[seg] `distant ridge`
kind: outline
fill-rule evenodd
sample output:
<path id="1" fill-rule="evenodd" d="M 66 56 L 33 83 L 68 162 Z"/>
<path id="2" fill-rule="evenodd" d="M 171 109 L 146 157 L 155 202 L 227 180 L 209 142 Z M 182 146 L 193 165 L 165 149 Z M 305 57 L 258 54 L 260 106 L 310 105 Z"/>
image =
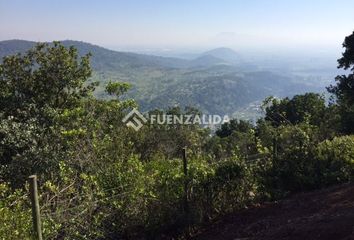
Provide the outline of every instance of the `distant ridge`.
<path id="1" fill-rule="evenodd" d="M 131 68 L 142 67 L 184 68 L 197 67 L 209 67 L 214 65 L 229 64 L 237 64 L 241 62 L 241 57 L 234 50 L 227 48 L 217 48 L 203 53 L 198 57 L 192 60 L 170 57 L 165 57 L 128 52 L 116 51 L 92 44 L 81 41 L 67 40 L 62 40 L 61 42 L 65 47 L 73 46 L 78 49 L 80 56 L 90 52 L 92 55 L 91 63 L 94 70 L 116 70 L 127 67 Z M 12 40 L 0 41 L 0 60 L 5 56 L 24 52 L 35 46 L 37 42 L 33 41 L 21 40 L 16 39 Z"/>
<path id="2" fill-rule="evenodd" d="M 220 47 L 221 48 L 216 48 L 206 52 L 202 53 L 201 57 L 202 56 L 212 56 L 219 59 L 223 60 L 227 62 L 235 64 L 238 63 L 242 62 L 242 58 L 238 53 L 231 49 L 230 48 Z"/>
<path id="3" fill-rule="evenodd" d="M 211 55 L 203 55 L 201 56 L 196 58 L 190 61 L 190 65 L 193 66 L 197 67 L 204 66 L 209 66 L 220 65 L 225 64 L 225 65 L 229 64 L 228 62 L 224 60 Z"/>
<path id="4" fill-rule="evenodd" d="M 4 56 L 11 55 L 24 52 L 33 47 L 36 43 L 37 42 L 31 41 L 30 41 L 14 39 L 15 40 L 10 40 L 0 41 L 0 58 L 2 59 Z"/>
<path id="5" fill-rule="evenodd" d="M 92 53 L 91 62 L 93 73 L 90 81 L 97 81 L 101 84 L 96 88 L 95 95 L 99 98 L 106 98 L 105 87 L 108 81 L 126 82 L 131 83 L 133 87 L 127 96 L 134 98 L 138 103 L 142 112 L 158 108 L 165 109 L 171 106 L 193 106 L 199 109 L 204 113 L 219 114 L 232 114 L 241 109 L 247 109 L 252 103 L 261 101 L 269 95 L 280 96 L 291 96 L 295 93 L 300 93 L 314 90 L 309 86 L 298 81 L 294 76 L 278 74 L 274 72 L 257 70 L 257 66 L 246 65 L 239 54 L 231 49 L 225 48 L 218 48 L 202 53 L 197 58 L 190 60 L 168 57 L 163 57 L 111 50 L 95 45 L 81 41 L 65 40 L 60 42 L 65 46 L 73 46 L 77 48 L 80 55 Z M 37 42 L 21 40 L 0 41 L 0 62 L 4 56 L 25 52 L 34 46 Z"/>
<path id="6" fill-rule="evenodd" d="M 92 66 L 95 70 L 116 70 L 121 68 L 130 67 L 164 67 L 179 68 L 188 66 L 188 61 L 176 58 L 162 57 L 150 55 L 139 54 L 127 52 L 120 52 L 107 49 L 99 46 L 84 42 L 80 41 L 68 40 L 59 41 L 66 47 L 73 46 L 78 49 L 79 54 L 82 55 L 86 54 L 90 52 L 93 55 L 91 60 Z M 0 57 L 1 59 L 5 56 L 24 52 L 35 46 L 36 42 L 32 41 L 20 40 L 8 40 L 4 41 L 0 41 Z"/>

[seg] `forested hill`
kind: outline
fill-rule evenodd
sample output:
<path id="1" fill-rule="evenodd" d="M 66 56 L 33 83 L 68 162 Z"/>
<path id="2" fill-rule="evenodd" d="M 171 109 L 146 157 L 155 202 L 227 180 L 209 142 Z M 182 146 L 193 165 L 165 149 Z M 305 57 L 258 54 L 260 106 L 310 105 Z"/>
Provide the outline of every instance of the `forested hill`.
<path id="1" fill-rule="evenodd" d="M 187 61 L 181 59 L 175 58 L 161 57 L 149 55 L 139 54 L 127 52 L 120 52 L 107 49 L 99 46 L 84 42 L 80 41 L 65 40 L 60 42 L 66 47 L 73 46 L 79 51 L 80 55 L 83 55 L 89 53 L 93 55 L 91 63 L 94 70 L 99 71 L 108 71 L 117 70 L 121 68 L 132 67 L 183 67 L 187 66 Z M 9 40 L 5 41 L 0 41 L 0 56 L 1 58 L 7 55 L 11 55 L 20 52 L 24 52 L 33 47 L 37 43 L 32 41 L 18 40 Z"/>
<path id="2" fill-rule="evenodd" d="M 182 106 L 195 106 L 205 113 L 220 114 L 233 114 L 242 109 L 246 109 L 270 95 L 283 97 L 309 91 L 317 91 L 325 90 L 316 83 L 304 82 L 303 78 L 286 73 L 279 73 L 268 71 L 248 63 L 236 52 L 227 48 L 218 48 L 202 53 L 194 59 L 183 59 L 114 51 L 95 45 L 79 41 L 66 40 L 61 42 L 65 47 L 73 46 L 78 49 L 80 55 L 91 53 L 91 64 L 94 71 L 92 79 L 101 83 L 96 91 L 96 95 L 101 98 L 105 98 L 104 87 L 108 81 L 116 81 L 132 83 L 133 89 L 127 94 L 137 100 L 143 111 L 159 108 L 165 108 L 178 105 Z M 0 41 L 0 57 L 26 51 L 35 45 L 36 42 L 20 40 Z M 257 114 L 249 113 L 247 109 L 245 115 L 253 119 Z"/>

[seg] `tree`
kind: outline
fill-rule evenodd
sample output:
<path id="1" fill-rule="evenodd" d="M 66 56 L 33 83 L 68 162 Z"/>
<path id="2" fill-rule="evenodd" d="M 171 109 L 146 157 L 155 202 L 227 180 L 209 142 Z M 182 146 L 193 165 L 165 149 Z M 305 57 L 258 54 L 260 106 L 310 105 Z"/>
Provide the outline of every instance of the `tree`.
<path id="1" fill-rule="evenodd" d="M 325 115 L 326 110 L 326 106 L 325 102 L 324 97 L 318 94 L 314 93 L 308 93 L 301 95 L 295 95 L 292 99 L 286 98 L 280 100 L 274 99 L 270 99 L 266 100 L 265 104 L 272 103 L 265 108 L 266 113 L 265 120 L 272 122 L 272 126 L 277 126 L 289 124 L 298 124 L 304 122 L 308 122 L 309 124 L 319 126 L 322 122 Z"/>
<path id="2" fill-rule="evenodd" d="M 333 94 L 334 97 L 339 108 L 341 119 L 341 131 L 345 133 L 350 134 L 354 133 L 354 31 L 351 35 L 346 37 L 344 41 L 343 46 L 345 49 L 340 59 L 338 59 L 338 67 L 351 72 L 347 75 L 340 75 L 336 77 L 336 85 L 332 85 L 327 88 L 328 91 Z"/>
<path id="3" fill-rule="evenodd" d="M 74 47 L 66 48 L 57 41 L 52 44 L 39 44 L 23 55 L 19 54 L 5 57 L 0 67 L 0 174 L 0 178 L 10 180 L 14 183 L 25 180 L 28 175 L 34 173 L 41 174 L 45 172 L 49 173 L 56 166 L 57 160 L 65 155 L 65 147 L 61 139 L 61 134 L 65 129 L 65 125 L 60 123 L 61 115 L 68 109 L 74 109 L 79 107 L 84 99 L 92 95 L 95 84 L 87 84 L 88 79 L 91 75 L 91 70 L 89 62 L 89 55 L 79 58 L 77 51 Z"/>
<path id="4" fill-rule="evenodd" d="M 247 121 L 241 120 L 233 119 L 229 121 L 231 122 L 227 122 L 221 125 L 220 130 L 219 128 L 216 132 L 216 135 L 222 138 L 230 136 L 233 132 L 247 133 L 250 132 L 253 127 L 251 123 Z"/>
<path id="5" fill-rule="evenodd" d="M 87 84 L 87 81 L 91 75 L 91 69 L 89 63 L 89 55 L 83 56 L 80 60 L 77 51 L 74 47 L 66 48 L 58 42 L 54 42 L 53 45 L 45 44 L 39 44 L 24 55 L 19 54 L 11 56 L 5 57 L 0 67 L 0 112 L 5 116 L 24 117 L 37 116 L 41 114 L 43 118 L 47 109 L 62 110 L 77 105 L 83 97 L 90 95 L 94 89 L 94 84 Z"/>
<path id="6" fill-rule="evenodd" d="M 245 156 L 257 153 L 256 138 L 255 134 L 254 127 L 249 121 L 233 119 L 228 122 L 222 124 L 216 131 L 214 136 L 208 140 L 205 147 L 205 151 L 209 152 L 214 158 L 219 160 L 228 158 L 236 155 Z"/>

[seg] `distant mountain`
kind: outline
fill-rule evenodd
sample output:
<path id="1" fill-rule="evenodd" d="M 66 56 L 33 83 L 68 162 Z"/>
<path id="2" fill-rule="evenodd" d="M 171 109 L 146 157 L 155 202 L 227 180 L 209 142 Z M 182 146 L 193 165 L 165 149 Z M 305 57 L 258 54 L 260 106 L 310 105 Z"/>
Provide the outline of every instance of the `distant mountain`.
<path id="1" fill-rule="evenodd" d="M 80 41 L 64 40 L 60 42 L 66 47 L 73 46 L 78 49 L 80 56 L 89 53 L 93 55 L 91 62 L 93 69 L 99 71 L 115 71 L 119 69 L 126 68 L 152 67 L 173 68 L 184 68 L 205 67 L 209 67 L 214 65 L 231 64 L 240 63 L 241 59 L 239 55 L 231 49 L 227 48 L 217 48 L 201 54 L 199 57 L 191 60 L 169 57 L 165 57 L 127 52 L 122 52 L 110 50 L 102 47 Z M 17 53 L 22 53 L 35 46 L 36 42 L 21 40 L 8 40 L 4 41 L 0 41 L 0 59 L 7 55 L 11 55 Z"/>
<path id="2" fill-rule="evenodd" d="M 176 105 L 185 106 L 195 106 L 205 113 L 218 114 L 231 114 L 245 108 L 256 101 L 260 101 L 269 95 L 284 96 L 290 96 L 297 93 L 319 90 L 313 87 L 291 75 L 279 74 L 267 71 L 260 71 L 254 66 L 244 62 L 238 54 L 229 48 L 219 48 L 204 53 L 192 60 L 183 59 L 114 51 L 95 45 L 78 41 L 65 40 L 61 43 L 66 46 L 75 46 L 81 55 L 91 52 L 91 63 L 93 70 L 92 80 L 101 82 L 95 93 L 98 98 L 107 98 L 104 91 L 105 85 L 108 81 L 118 81 L 131 83 L 133 87 L 128 96 L 136 99 L 143 111 L 159 108 L 165 108 Z M 35 42 L 19 40 L 11 40 L 7 41 L 0 41 L 0 60 L 5 56 L 25 52 L 36 44 Z"/>
<path id="3" fill-rule="evenodd" d="M 103 71 L 114 71 L 122 68 L 153 67 L 169 67 L 173 68 L 188 67 L 188 61 L 182 59 L 174 58 L 153 56 L 151 55 L 138 54 L 127 52 L 120 52 L 111 50 L 92 44 L 79 41 L 65 40 L 60 42 L 66 47 L 73 46 L 78 49 L 80 56 L 91 52 L 92 56 L 91 63 L 94 70 Z M 21 40 L 8 40 L 6 41 L 0 41 L 0 58 L 9 55 L 17 53 L 22 53 L 35 46 L 36 42 Z"/>
<path id="4" fill-rule="evenodd" d="M 36 43 L 31 41 L 17 40 L 7 40 L 5 41 L 0 41 L 0 60 L 5 56 L 24 52 L 33 47 Z"/>
<path id="5" fill-rule="evenodd" d="M 226 61 L 222 59 L 215 57 L 211 55 L 203 55 L 199 57 L 189 61 L 189 66 L 194 67 L 209 67 L 217 65 L 226 65 L 230 64 Z"/>
<path id="6" fill-rule="evenodd" d="M 238 53 L 233 50 L 229 48 L 226 48 L 222 47 L 220 48 L 212 49 L 212 50 L 202 53 L 201 56 L 212 56 L 219 59 L 223 60 L 227 62 L 235 64 L 238 63 L 242 62 L 242 58 Z"/>

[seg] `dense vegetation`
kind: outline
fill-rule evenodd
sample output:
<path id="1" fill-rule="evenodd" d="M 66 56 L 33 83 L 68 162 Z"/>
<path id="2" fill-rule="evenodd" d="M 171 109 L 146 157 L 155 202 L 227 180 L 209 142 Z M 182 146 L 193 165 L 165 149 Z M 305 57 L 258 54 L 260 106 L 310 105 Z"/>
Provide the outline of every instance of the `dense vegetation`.
<path id="1" fill-rule="evenodd" d="M 67 48 L 57 42 L 50 45 L 41 43 L 27 53 L 5 57 L 0 67 L 0 217 L 0 239 L 30 239 L 32 234 L 31 211 L 28 195 L 27 176 L 37 174 L 39 178 L 41 211 L 44 239 L 119 239 L 188 237 L 202 224 L 224 214 L 254 203 L 281 198 L 290 193 L 319 188 L 352 180 L 354 172 L 354 161 L 353 113 L 353 77 L 354 73 L 353 52 L 353 34 L 345 39 L 343 58 L 339 60 L 340 67 L 351 69 L 350 74 L 337 77 L 337 85 L 328 88 L 333 95 L 333 101 L 329 106 L 320 94 L 310 93 L 283 99 L 269 98 L 264 101 L 265 116 L 254 125 L 236 119 L 224 124 L 213 135 L 210 130 L 197 125 L 146 125 L 138 131 L 126 127 L 121 120 L 138 103 L 124 96 L 131 85 L 125 83 L 108 82 L 105 89 L 110 98 L 106 100 L 95 98 L 93 93 L 97 83 L 89 82 L 92 72 L 90 66 L 90 55 L 80 56 L 74 47 Z M 166 110 L 153 110 L 157 114 L 201 114 L 197 109 L 173 107 Z M 188 168 L 185 176 L 182 161 L 182 150 L 187 147 Z"/>

